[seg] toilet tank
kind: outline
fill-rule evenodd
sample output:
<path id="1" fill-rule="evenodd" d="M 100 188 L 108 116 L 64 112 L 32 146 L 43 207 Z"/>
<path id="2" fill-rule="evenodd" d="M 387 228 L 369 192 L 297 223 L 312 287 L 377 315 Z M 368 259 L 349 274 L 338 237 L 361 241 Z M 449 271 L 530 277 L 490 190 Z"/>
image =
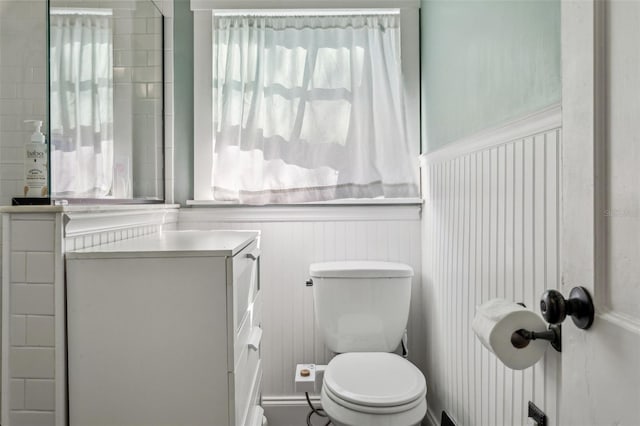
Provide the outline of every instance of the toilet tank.
<path id="1" fill-rule="evenodd" d="M 343 261 L 311 264 L 309 270 L 313 283 L 313 290 L 316 327 L 328 348 L 335 353 L 354 352 L 391 352 L 398 347 L 406 327 L 409 312 L 413 271 L 410 266 L 398 263 L 375 261 Z"/>

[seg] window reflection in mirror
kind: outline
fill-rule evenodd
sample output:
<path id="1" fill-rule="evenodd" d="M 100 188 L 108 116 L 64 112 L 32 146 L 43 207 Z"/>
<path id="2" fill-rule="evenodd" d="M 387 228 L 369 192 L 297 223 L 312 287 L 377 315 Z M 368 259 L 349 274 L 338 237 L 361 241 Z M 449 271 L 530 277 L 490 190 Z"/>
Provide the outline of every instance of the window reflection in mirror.
<path id="1" fill-rule="evenodd" d="M 50 73 L 50 125 L 51 185 L 53 197 L 65 199 L 162 200 L 164 196 L 163 183 L 163 16 L 150 0 L 122 1 L 50 0 Z"/>

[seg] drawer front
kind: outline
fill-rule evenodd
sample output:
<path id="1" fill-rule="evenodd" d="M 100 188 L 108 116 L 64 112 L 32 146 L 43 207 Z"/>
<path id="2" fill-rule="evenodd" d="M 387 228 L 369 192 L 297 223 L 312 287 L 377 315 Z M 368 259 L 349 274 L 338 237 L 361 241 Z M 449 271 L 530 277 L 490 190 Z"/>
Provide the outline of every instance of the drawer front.
<path id="1" fill-rule="evenodd" d="M 255 350 L 247 347 L 241 355 L 235 371 L 229 374 L 232 388 L 229 395 L 234 395 L 234 406 L 231 412 L 235 414 L 235 424 L 238 426 L 244 426 L 251 415 L 252 410 L 255 405 L 256 398 L 255 393 L 259 391 L 258 389 L 261 378 L 261 362 L 259 354 L 259 348 Z"/>
<path id="2" fill-rule="evenodd" d="M 252 323 L 253 326 L 261 326 L 262 322 L 263 303 L 262 302 L 263 297 L 262 296 L 263 291 L 258 291 L 254 300 L 251 311 Z"/>
<path id="3" fill-rule="evenodd" d="M 261 326 L 262 318 L 262 292 L 258 291 L 252 303 L 250 303 L 239 329 L 234 335 L 233 346 L 233 354 L 229 358 L 229 372 L 236 371 L 242 355 L 247 348 L 254 350 L 259 350 L 262 338 L 262 330 Z"/>
<path id="4" fill-rule="evenodd" d="M 262 331 L 261 325 L 262 317 L 262 292 L 258 291 L 255 297 L 248 307 L 247 312 L 239 331 L 235 336 L 234 349 L 236 355 L 233 368 L 230 373 L 233 387 L 229 394 L 234 396 L 234 405 L 229 411 L 235 414 L 235 424 L 239 426 L 247 426 L 256 415 L 256 409 L 258 402 L 262 375 L 261 364 L 261 353 Z"/>
<path id="5" fill-rule="evenodd" d="M 259 287 L 259 251 L 257 241 L 254 241 L 234 257 L 232 261 L 233 279 L 232 288 L 233 298 L 233 329 L 236 333 L 241 326 L 250 304 L 254 299 Z"/>
<path id="6" fill-rule="evenodd" d="M 257 371 L 256 377 L 254 381 L 253 388 L 249 402 L 247 418 L 245 422 L 245 426 L 262 426 L 262 422 L 264 411 L 260 405 L 261 401 L 262 368 L 261 362 Z"/>

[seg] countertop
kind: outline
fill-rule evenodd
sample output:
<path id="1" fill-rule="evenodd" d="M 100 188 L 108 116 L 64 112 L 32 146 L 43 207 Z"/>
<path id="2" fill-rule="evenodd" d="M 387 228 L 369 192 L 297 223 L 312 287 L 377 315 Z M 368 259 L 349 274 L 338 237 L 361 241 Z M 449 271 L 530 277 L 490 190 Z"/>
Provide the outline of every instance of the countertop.
<path id="1" fill-rule="evenodd" d="M 141 237 L 129 239 L 80 250 L 66 252 L 67 259 L 128 258 L 153 257 L 219 256 L 232 256 L 238 253 L 259 236 L 259 231 L 244 231 L 222 230 L 210 231 L 186 230 L 184 231 L 165 231 Z"/>
<path id="2" fill-rule="evenodd" d="M 0 213 L 54 213 L 77 212 L 108 212 L 121 211 L 173 209 L 177 209 L 181 206 L 178 204 L 154 204 L 151 203 L 147 204 L 80 204 L 58 205 L 33 205 L 11 206 L 0 206 Z"/>

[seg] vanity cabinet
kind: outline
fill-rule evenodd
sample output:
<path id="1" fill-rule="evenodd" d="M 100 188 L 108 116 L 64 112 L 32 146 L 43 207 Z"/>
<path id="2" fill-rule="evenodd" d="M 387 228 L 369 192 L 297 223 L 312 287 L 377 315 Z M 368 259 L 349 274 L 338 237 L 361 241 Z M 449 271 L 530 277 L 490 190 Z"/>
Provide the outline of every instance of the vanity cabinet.
<path id="1" fill-rule="evenodd" d="M 250 426 L 262 424 L 262 410 L 259 405 L 262 371 L 260 355 L 262 305 L 259 278 L 259 234 L 251 231 L 169 231 L 149 236 L 66 253 L 66 290 L 67 310 L 69 425 L 74 426 L 117 425 L 121 426 L 164 425 Z"/>

